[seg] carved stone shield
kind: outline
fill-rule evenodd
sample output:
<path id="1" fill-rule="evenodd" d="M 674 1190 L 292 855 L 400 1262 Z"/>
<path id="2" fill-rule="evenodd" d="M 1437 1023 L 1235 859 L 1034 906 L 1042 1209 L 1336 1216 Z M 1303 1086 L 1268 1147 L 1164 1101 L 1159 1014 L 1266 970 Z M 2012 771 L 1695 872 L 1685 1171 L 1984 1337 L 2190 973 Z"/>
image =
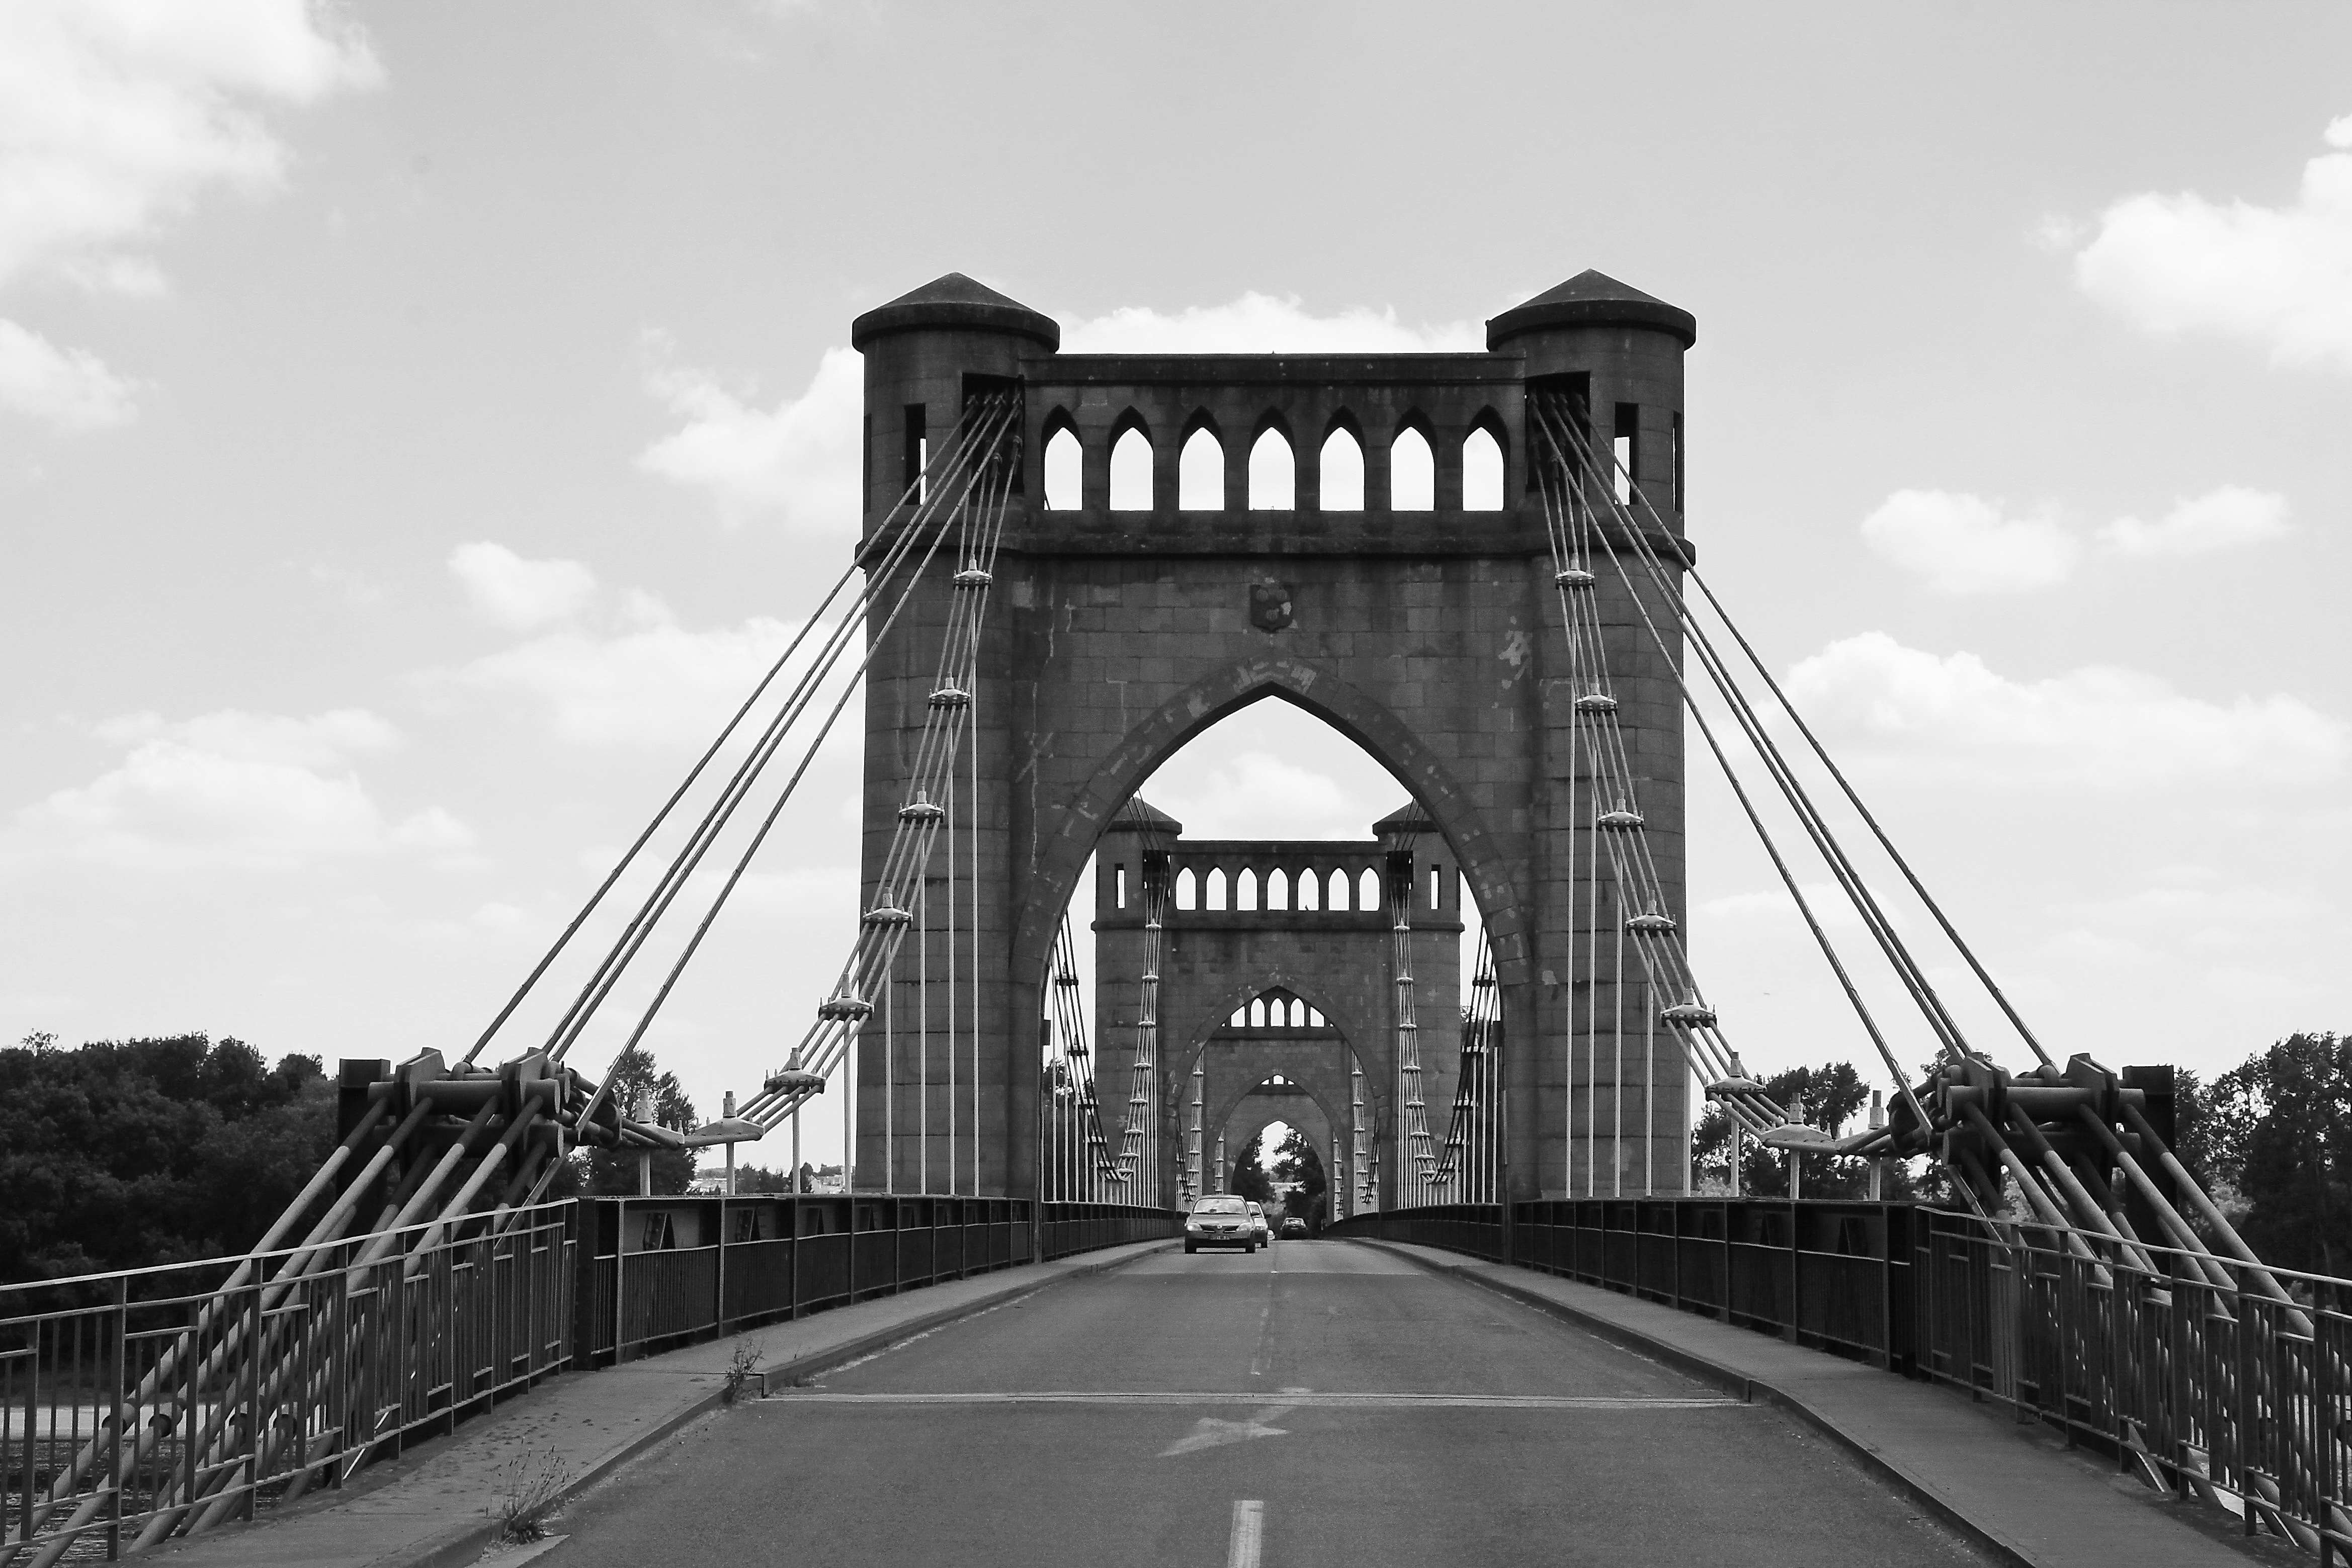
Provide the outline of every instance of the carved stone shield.
<path id="1" fill-rule="evenodd" d="M 1250 611 L 1253 626 L 1269 632 L 1279 632 L 1293 623 L 1294 616 L 1291 585 L 1269 579 L 1252 584 L 1250 591 Z"/>

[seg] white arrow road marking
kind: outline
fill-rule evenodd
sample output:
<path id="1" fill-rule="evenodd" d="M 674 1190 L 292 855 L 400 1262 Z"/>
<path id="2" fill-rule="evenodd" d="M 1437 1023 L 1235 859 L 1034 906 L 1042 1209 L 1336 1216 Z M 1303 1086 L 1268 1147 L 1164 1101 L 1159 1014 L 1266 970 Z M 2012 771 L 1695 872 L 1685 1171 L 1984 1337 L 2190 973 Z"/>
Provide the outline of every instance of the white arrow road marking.
<path id="1" fill-rule="evenodd" d="M 1260 1568 L 1265 1504 L 1259 1500 L 1237 1500 L 1234 1504 L 1226 1568 Z"/>
<path id="2" fill-rule="evenodd" d="M 1192 1434 L 1176 1441 L 1155 1457 L 1176 1457 L 1212 1448 L 1265 1437 L 1289 1435 L 1286 1430 L 1267 1424 L 1287 1414 L 1293 1406 L 1268 1406 L 1252 1416 L 1235 1422 L 1207 1416 L 1199 1419 Z M 1256 1561 L 1254 1545 L 1250 1561 Z"/>

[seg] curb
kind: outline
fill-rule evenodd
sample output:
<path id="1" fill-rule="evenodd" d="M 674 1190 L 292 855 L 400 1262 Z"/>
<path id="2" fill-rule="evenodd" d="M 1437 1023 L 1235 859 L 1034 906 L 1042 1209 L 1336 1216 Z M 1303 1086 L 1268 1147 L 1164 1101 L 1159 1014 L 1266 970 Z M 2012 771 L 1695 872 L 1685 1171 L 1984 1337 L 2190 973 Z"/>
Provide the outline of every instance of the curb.
<path id="1" fill-rule="evenodd" d="M 1962 1511 L 1920 1479 L 1790 1392 L 1699 1354 L 1650 1337 L 1641 1331 L 1477 1270 L 1480 1267 L 1507 1268 L 1479 1260 L 1460 1263 L 1426 1258 L 1400 1245 L 1368 1238 L 1351 1239 L 1547 1313 L 1749 1403 L 1764 1403 L 1793 1416 L 1850 1454 L 1880 1479 L 2012 1568 L 2041 1568 L 2036 1559 L 2014 1542 Z"/>
<path id="2" fill-rule="evenodd" d="M 1011 1288 L 949 1308 L 944 1308 L 826 1348 L 761 1367 L 756 1375 L 766 1384 L 824 1371 L 915 1335 L 924 1333 L 994 1307 L 1005 1300 L 1110 1270 L 1175 1244 L 1172 1240 L 1150 1246 L 1150 1250 L 1092 1261 L 1023 1288 Z M 483 1518 L 371 1559 L 365 1568 L 464 1568 L 498 1540 L 499 1522 Z M 722 1405 L 722 1396 L 715 1392 L 656 1421 L 620 1447 L 602 1456 L 566 1483 L 558 1500 L 559 1507 L 660 1441 Z"/>

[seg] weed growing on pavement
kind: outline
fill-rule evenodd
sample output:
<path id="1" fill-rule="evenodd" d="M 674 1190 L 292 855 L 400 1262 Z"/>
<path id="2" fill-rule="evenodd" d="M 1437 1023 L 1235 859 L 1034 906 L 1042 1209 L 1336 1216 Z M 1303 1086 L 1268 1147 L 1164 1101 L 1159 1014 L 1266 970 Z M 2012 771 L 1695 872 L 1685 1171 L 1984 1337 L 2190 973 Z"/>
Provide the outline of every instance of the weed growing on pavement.
<path id="1" fill-rule="evenodd" d="M 547 1533 L 547 1523 L 559 1506 L 570 1481 L 569 1470 L 553 1449 L 518 1456 L 505 1467 L 496 1509 L 499 1521 L 499 1541 L 525 1544 L 541 1540 Z"/>
<path id="2" fill-rule="evenodd" d="M 732 1348 L 730 1364 L 722 1383 L 721 1398 L 723 1405 L 733 1406 L 745 1397 L 745 1391 L 760 1379 L 757 1368 L 763 1356 L 764 1341 L 739 1339 Z"/>

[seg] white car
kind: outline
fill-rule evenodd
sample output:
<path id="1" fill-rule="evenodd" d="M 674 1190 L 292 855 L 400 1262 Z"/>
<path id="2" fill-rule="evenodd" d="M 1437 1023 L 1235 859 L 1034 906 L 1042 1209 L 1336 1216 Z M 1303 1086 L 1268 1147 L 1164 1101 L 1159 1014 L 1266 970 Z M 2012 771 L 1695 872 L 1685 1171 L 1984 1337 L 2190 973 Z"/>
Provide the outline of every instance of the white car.
<path id="1" fill-rule="evenodd" d="M 1212 1195 L 1200 1197 L 1186 1218 L 1184 1228 L 1184 1250 L 1190 1255 L 1203 1247 L 1238 1247 L 1246 1253 L 1255 1253 L 1259 1231 L 1249 1212 L 1255 1207 L 1234 1196 Z"/>

